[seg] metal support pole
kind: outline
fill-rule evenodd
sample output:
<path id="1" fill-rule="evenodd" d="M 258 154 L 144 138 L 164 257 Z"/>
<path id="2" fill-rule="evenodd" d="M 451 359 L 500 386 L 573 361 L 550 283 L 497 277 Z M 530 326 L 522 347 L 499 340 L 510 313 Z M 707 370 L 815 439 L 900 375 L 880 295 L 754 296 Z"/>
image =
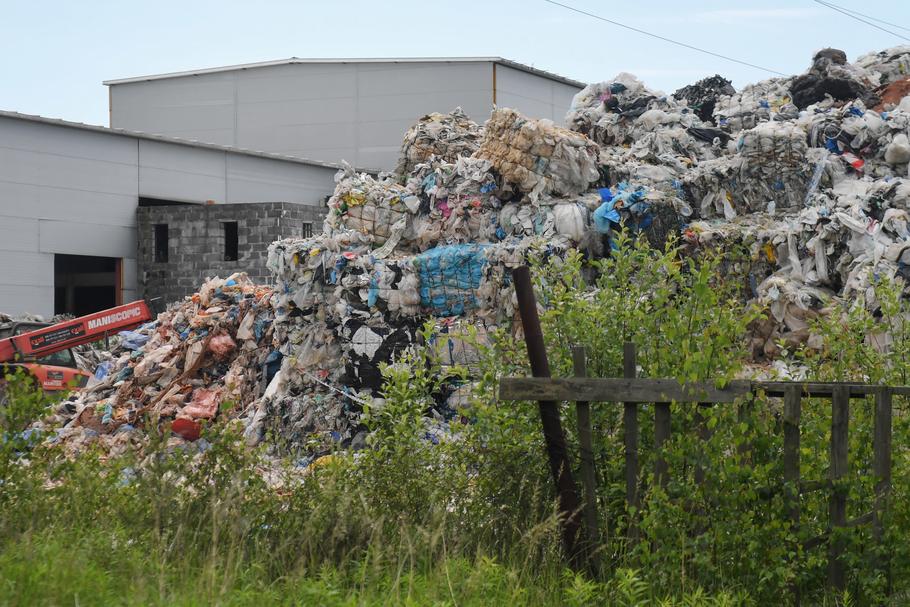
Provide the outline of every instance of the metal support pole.
<path id="1" fill-rule="evenodd" d="M 579 514 L 579 498 L 573 477 L 557 403 L 553 401 L 539 401 L 539 409 L 544 437 L 551 473 L 557 488 L 560 511 L 563 517 L 562 528 L 564 546 L 570 561 L 576 569 L 580 569 L 580 558 L 578 550 L 578 538 L 580 529 Z M 515 286 L 519 311 L 522 323 L 532 376 L 547 378 L 551 376 L 529 269 L 526 265 L 515 269 L 512 274 Z"/>

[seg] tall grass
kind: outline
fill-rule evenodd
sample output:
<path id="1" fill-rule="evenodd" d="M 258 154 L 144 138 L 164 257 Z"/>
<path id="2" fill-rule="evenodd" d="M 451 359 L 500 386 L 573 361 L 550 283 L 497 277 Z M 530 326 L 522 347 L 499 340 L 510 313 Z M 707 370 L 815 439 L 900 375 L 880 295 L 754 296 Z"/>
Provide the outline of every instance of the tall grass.
<path id="1" fill-rule="evenodd" d="M 642 411 L 643 508 L 631 512 L 623 503 L 622 435 L 618 407 L 598 404 L 594 414 L 602 536 L 600 572 L 568 572 L 560 550 L 559 524 L 534 404 L 502 404 L 495 399 L 498 378 L 527 372 L 522 341 L 502 330 L 490 345 L 482 345 L 473 402 L 460 413 L 468 423 L 452 422 L 453 439 L 434 444 L 425 439 L 421 420 L 442 385 L 464 380 L 462 371 L 440 368 L 426 349 L 418 348 L 385 369 L 384 403 L 366 408 L 370 447 L 356 454 L 338 452 L 304 471 L 246 448 L 233 423 L 207 427 L 204 441 L 181 447 L 169 445 L 167 430 L 146 422 L 149 442 L 142 451 L 111 459 L 90 450 L 73 459 L 22 431 L 47 403 L 13 377 L 8 392 L 12 397 L 0 417 L 0 605 L 240 605 L 249 604 L 386 605 L 390 604 L 745 605 L 781 604 L 793 583 L 802 585 L 807 603 L 843 604 L 845 598 L 824 594 L 824 551 L 794 555 L 791 547 L 824 524 L 825 502 L 806 500 L 803 530 L 789 528 L 781 500 L 762 500 L 759 490 L 780 484 L 780 443 L 775 402 L 757 399 L 745 419 L 720 406 L 707 417 L 715 434 L 706 444 L 695 439 L 693 411 L 683 405 L 674 409 L 673 440 L 665 453 L 673 479 L 666 491 L 654 487 L 647 474 L 653 457 L 649 408 Z M 636 341 L 645 374 L 694 379 L 728 378 L 744 360 L 742 333 L 758 312 L 742 305 L 720 274 L 718 258 L 682 267 L 673 248 L 660 252 L 625 241 L 622 253 L 601 264 L 597 288 L 581 298 L 583 263 L 579 257 L 547 263 L 537 271 L 539 298 L 548 305 L 543 317 L 554 374 L 571 373 L 570 344 L 589 346 L 591 375 L 620 376 L 622 341 Z M 873 547 L 866 532 L 857 530 L 848 547 L 855 604 L 870 604 L 883 597 L 884 581 L 869 556 L 890 552 L 897 593 L 907 593 L 909 509 L 902 499 L 909 485 L 906 451 L 898 446 L 895 462 L 895 502 L 884 547 Z M 819 326 L 830 347 L 827 353 L 802 355 L 821 380 L 839 377 L 873 355 L 854 335 L 869 320 L 856 311 L 856 320 Z M 820 406 L 804 408 L 804 478 L 823 479 L 826 412 Z M 871 417 L 858 409 L 850 422 L 860 464 Z M 869 497 L 870 478 L 856 475 L 850 497 L 858 504 Z M 709 471 L 709 482 L 697 489 L 691 481 L 696 464 Z M 899 414 L 895 422 L 895 445 L 901 445 L 909 427 Z M 903 318 L 898 300 L 886 299 L 886 315 Z M 564 414 L 571 444 L 576 444 L 571 407 Z M 891 360 L 878 360 L 890 379 L 899 377 Z M 735 455 L 746 442 L 752 447 L 748 461 Z M 628 536 L 628 521 L 635 520 L 640 535 Z"/>

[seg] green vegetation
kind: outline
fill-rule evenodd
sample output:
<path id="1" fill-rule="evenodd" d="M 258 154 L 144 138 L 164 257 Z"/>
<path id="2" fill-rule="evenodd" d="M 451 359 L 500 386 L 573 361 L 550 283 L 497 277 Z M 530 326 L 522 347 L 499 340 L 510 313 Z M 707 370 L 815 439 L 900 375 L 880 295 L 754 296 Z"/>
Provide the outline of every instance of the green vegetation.
<path id="1" fill-rule="evenodd" d="M 651 483 L 653 416 L 648 405 L 642 410 L 642 509 L 628 512 L 624 503 L 621 407 L 595 405 L 593 418 L 602 520 L 602 571 L 593 574 L 568 572 L 560 553 L 558 522 L 535 405 L 496 403 L 494 390 L 500 376 L 528 373 L 523 343 L 503 331 L 482 351 L 472 405 L 463 412 L 469 423 L 453 423 L 451 438 L 436 444 L 425 439 L 421 418 L 441 384 L 461 381 L 464 369 L 440 369 L 427 350 L 418 348 L 385 369 L 385 403 L 366 409 L 370 448 L 354 454 L 338 453 L 311 466 L 304 477 L 289 464 L 267 484 L 260 453 L 245 449 L 236 425 L 222 422 L 205 429 L 206 449 L 169 447 L 167 433 L 152 434 L 145 454 L 109 459 L 90 451 L 73 460 L 22 431 L 47 403 L 14 376 L 0 422 L 0 605 L 214 604 L 417 605 L 557 604 L 562 605 L 780 605 L 793 583 L 802 587 L 805 604 L 874 604 L 883 601 L 887 581 L 873 563 L 890 555 L 896 597 L 910 592 L 910 515 L 906 417 L 896 400 L 893 505 L 883 546 L 874 545 L 868 527 L 848 533 L 849 591 L 846 597 L 824 596 L 825 548 L 795 553 L 796 544 L 823 531 L 828 505 L 820 492 L 803 500 L 803 528 L 793 531 L 785 521 L 783 498 L 761 496 L 782 484 L 780 402 L 757 397 L 739 412 L 736 407 L 713 407 L 703 412 L 714 435 L 706 443 L 697 438 L 695 405 L 674 407 L 673 437 L 667 452 L 671 481 L 665 492 Z M 536 277 L 553 375 L 571 375 L 570 345 L 589 347 L 589 375 L 621 376 L 623 341 L 637 343 L 642 375 L 725 382 L 745 361 L 744 334 L 760 312 L 741 303 L 741 279 L 717 257 L 682 263 L 672 246 L 661 252 L 623 237 L 619 254 L 600 262 L 594 288 L 585 288 L 582 277 L 590 270 L 579 256 L 539 263 Z M 817 323 L 824 349 L 789 353 L 819 379 L 859 379 L 904 383 L 910 342 L 898 286 L 880 284 L 881 314 L 874 318 L 860 302 Z M 850 517 L 869 510 L 872 502 L 870 402 L 857 401 L 851 408 Z M 809 480 L 825 478 L 830 407 L 807 400 L 803 412 L 802 475 Z M 881 353 L 865 335 L 888 329 L 893 347 Z M 570 443 L 577 446 L 573 406 L 562 411 Z M 703 486 L 692 481 L 697 466 L 707 471 Z M 629 520 L 636 522 L 640 534 L 628 537 Z"/>

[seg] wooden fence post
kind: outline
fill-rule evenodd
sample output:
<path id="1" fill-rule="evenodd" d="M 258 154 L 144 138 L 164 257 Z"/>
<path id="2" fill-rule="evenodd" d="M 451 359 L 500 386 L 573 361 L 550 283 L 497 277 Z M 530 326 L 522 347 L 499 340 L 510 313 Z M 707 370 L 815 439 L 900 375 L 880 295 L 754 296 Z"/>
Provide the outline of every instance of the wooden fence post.
<path id="1" fill-rule="evenodd" d="M 669 440 L 671 432 L 671 412 L 669 403 L 655 403 L 655 418 L 654 439 L 656 454 L 654 466 L 655 480 L 659 486 L 666 488 L 669 480 L 668 469 L 668 464 L 661 452 L 665 443 Z"/>
<path id="2" fill-rule="evenodd" d="M 801 391 L 798 385 L 787 386 L 785 391 L 783 425 L 784 436 L 783 455 L 786 512 L 794 535 L 797 538 L 793 545 L 793 563 L 797 562 L 799 549 L 798 531 L 800 523 L 800 445 Z M 800 605 L 800 589 L 798 583 L 794 583 L 791 588 L 794 600 L 794 605 Z"/>
<path id="3" fill-rule="evenodd" d="M 637 539 L 637 525 L 634 519 L 638 516 L 639 504 L 638 484 L 639 480 L 639 459 L 638 448 L 639 438 L 638 403 L 623 403 L 623 410 L 626 497 L 627 509 L 635 508 L 635 515 L 629 515 L 627 536 L 630 541 Z M 637 355 L 635 343 L 625 342 L 623 349 L 623 369 L 625 378 L 635 378 L 637 374 Z"/>
<path id="4" fill-rule="evenodd" d="M 845 570 L 842 558 L 844 543 L 838 532 L 846 526 L 847 491 L 842 482 L 848 470 L 849 403 L 850 397 L 849 386 L 836 386 L 833 390 L 830 453 L 830 469 L 829 474 L 832 485 L 829 501 L 829 525 L 830 529 L 829 546 L 829 559 L 828 576 L 830 585 L 838 591 L 842 591 L 846 588 Z"/>
<path id="5" fill-rule="evenodd" d="M 562 524 L 563 542 L 569 561 L 576 570 L 581 569 L 581 558 L 578 550 L 579 522 L 579 500 L 566 445 L 565 435 L 562 428 L 558 405 L 555 401 L 539 401 L 538 404 L 551 473 L 558 492 L 559 508 L 563 518 Z M 529 360 L 533 376 L 547 378 L 551 376 L 529 269 L 526 265 L 514 269 L 512 276 L 514 281 L 519 311 L 522 323 Z"/>
<path id="6" fill-rule="evenodd" d="M 695 416 L 697 431 L 700 440 L 703 442 L 708 442 L 713 434 L 712 430 L 708 427 L 705 412 L 711 405 L 710 403 L 700 403 L 696 404 Z M 706 474 L 704 466 L 698 461 L 695 466 L 694 475 L 695 481 L 697 485 L 702 485 L 705 481 Z"/>
<path id="7" fill-rule="evenodd" d="M 577 425 L 580 447 L 581 470 L 585 496 L 584 511 L 587 540 L 585 545 L 592 572 L 596 574 L 599 569 L 597 549 L 600 545 L 600 537 L 598 525 L 595 467 L 592 440 L 592 431 L 590 415 L 590 402 L 576 401 Z M 585 347 L 572 346 L 572 352 L 575 377 L 587 377 Z"/>
<path id="8" fill-rule="evenodd" d="M 875 498 L 873 510 L 873 531 L 876 542 L 881 549 L 884 535 L 883 517 L 887 514 L 891 485 L 892 401 L 892 391 L 884 386 L 875 394 L 874 429 L 873 449 L 874 451 L 873 464 L 875 479 Z M 889 595 L 891 590 L 891 584 L 890 559 L 885 549 L 879 566 L 886 574 Z"/>

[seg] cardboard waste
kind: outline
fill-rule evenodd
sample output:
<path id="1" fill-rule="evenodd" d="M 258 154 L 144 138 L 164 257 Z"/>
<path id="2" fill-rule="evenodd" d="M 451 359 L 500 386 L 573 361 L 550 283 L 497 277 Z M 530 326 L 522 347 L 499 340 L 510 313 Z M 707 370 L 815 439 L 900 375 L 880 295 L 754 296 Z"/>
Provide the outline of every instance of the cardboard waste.
<path id="1" fill-rule="evenodd" d="M 477 348 L 499 327 L 516 330 L 511 271 L 532 256 L 544 259 L 577 248 L 590 258 L 622 254 L 612 237 L 622 224 L 661 246 L 669 236 L 679 238 L 685 255 L 742 247 L 747 278 L 744 296 L 761 304 L 768 314 L 753 327 L 752 344 L 756 359 L 774 359 L 780 342 L 813 347 L 810 322 L 839 301 L 876 308 L 875 284 L 883 278 L 910 278 L 910 97 L 905 97 L 910 46 L 865 55 L 852 64 L 835 48 L 818 52 L 804 75 L 761 81 L 734 92 L 728 81 L 716 76 L 666 96 L 626 73 L 586 87 L 574 97 L 563 127 L 500 107 L 482 127 L 459 111 L 425 116 L 405 136 L 397 173 L 374 176 L 345 167 L 337 176 L 322 235 L 279 241 L 269 247 L 268 266 L 275 280 L 272 288 L 254 286 L 241 276 L 207 281 L 196 296 L 176 304 L 139 332 L 149 340 L 134 349 L 119 349 L 98 382 L 64 405 L 56 441 L 126 441 L 143 415 L 152 413 L 192 438 L 200 421 L 223 415 L 239 417 L 250 445 L 265 441 L 276 451 L 310 453 L 365 444 L 360 419 L 363 405 L 381 406 L 381 368 L 417 341 L 426 340 L 445 365 L 477 366 Z M 439 440 L 465 402 L 471 386 L 455 382 L 426 410 L 426 440 Z"/>

